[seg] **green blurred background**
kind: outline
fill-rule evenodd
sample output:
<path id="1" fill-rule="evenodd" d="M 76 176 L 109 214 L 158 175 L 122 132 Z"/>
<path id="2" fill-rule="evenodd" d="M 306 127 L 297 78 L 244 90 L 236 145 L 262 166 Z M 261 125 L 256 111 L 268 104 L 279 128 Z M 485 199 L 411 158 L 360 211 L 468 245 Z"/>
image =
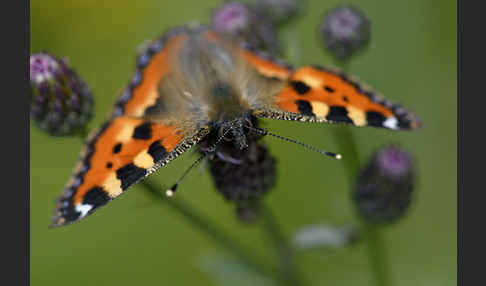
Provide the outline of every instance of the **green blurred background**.
<path id="1" fill-rule="evenodd" d="M 389 98 L 414 110 L 424 122 L 424 128 L 416 132 L 392 132 L 370 128 L 352 128 L 363 160 L 376 148 L 390 142 L 399 143 L 415 155 L 419 176 L 414 203 L 407 217 L 384 230 L 384 244 L 394 285 L 456 285 L 456 279 L 456 23 L 456 0 L 415 0 L 405 1 L 362 0 L 349 2 L 363 9 L 372 21 L 372 39 L 367 51 L 352 60 L 350 71 Z M 135 185 L 129 192 L 80 223 L 57 229 L 48 229 L 55 198 L 59 195 L 70 175 L 81 148 L 81 140 L 77 138 L 56 138 L 47 136 L 31 125 L 31 280 L 33 286 L 48 285 L 214 285 L 219 281 L 204 270 L 204 258 L 226 253 L 220 246 L 162 203 L 154 201 Z M 116 97 L 134 73 L 135 49 L 143 40 L 154 38 L 169 27 L 195 21 L 207 23 L 211 10 L 219 5 L 221 1 L 157 1 L 31 0 L 31 53 L 45 50 L 61 56 L 68 56 L 71 63 L 93 89 L 96 101 L 96 114 L 89 127 L 94 128 L 106 118 Z M 293 145 L 265 138 L 279 163 L 277 185 L 266 198 L 287 235 L 306 224 L 354 225 L 358 223 L 349 196 L 351 184 L 341 162 L 322 157 Z M 258 225 L 252 226 L 243 225 L 236 220 L 233 208 L 215 190 L 205 169 L 202 173 L 194 172 L 184 182 L 177 196 L 186 201 L 218 223 L 231 235 L 253 250 L 265 263 L 273 263 L 274 251 Z M 306 252 L 296 257 L 300 270 L 311 285 L 373 285 L 365 244 L 358 243 L 341 249 Z M 289 51 L 297 61 L 296 65 L 311 64 L 333 65 L 332 58 L 322 48 L 315 33 L 324 12 L 342 1 L 307 0 L 306 15 L 294 22 L 292 38 L 301 45 L 298 50 Z M 267 121 L 266 127 L 274 131 L 332 151 L 339 149 L 330 131 L 337 126 Z M 194 158 L 187 154 L 150 178 L 156 182 L 171 184 Z"/>

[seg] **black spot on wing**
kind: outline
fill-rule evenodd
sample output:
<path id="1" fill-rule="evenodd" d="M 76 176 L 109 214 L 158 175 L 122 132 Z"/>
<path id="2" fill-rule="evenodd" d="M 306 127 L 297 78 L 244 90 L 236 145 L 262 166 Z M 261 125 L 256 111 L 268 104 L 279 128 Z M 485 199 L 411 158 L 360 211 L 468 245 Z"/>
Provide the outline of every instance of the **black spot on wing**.
<path id="1" fill-rule="evenodd" d="M 160 144 L 160 141 L 155 141 L 149 146 L 148 153 L 153 157 L 154 161 L 154 163 L 159 161 L 163 159 L 166 155 L 167 154 L 167 150 Z"/>
<path id="2" fill-rule="evenodd" d="M 68 222 L 72 222 L 78 220 L 80 217 L 81 213 L 76 211 L 73 205 L 68 207 L 63 209 L 61 217 L 65 219 L 67 223 Z"/>
<path id="3" fill-rule="evenodd" d="M 101 206 L 109 202 L 110 201 L 110 197 L 108 195 L 101 187 L 96 186 L 92 188 L 91 188 L 85 195 L 83 199 L 82 204 L 86 204 L 94 206 L 91 210 L 92 211 L 96 208 Z"/>
<path id="4" fill-rule="evenodd" d="M 128 164 L 120 168 L 116 171 L 117 178 L 122 182 L 121 186 L 122 190 L 126 190 L 129 186 L 135 183 L 140 179 L 144 177 L 146 173 L 146 169 L 140 168 L 131 163 Z"/>
<path id="5" fill-rule="evenodd" d="M 324 88 L 324 90 L 330 93 L 334 93 L 335 91 L 333 88 L 327 85 L 325 85 Z"/>
<path id="6" fill-rule="evenodd" d="M 296 100 L 295 103 L 297 104 L 298 108 L 300 114 L 308 116 L 315 116 L 315 115 L 312 111 L 312 107 L 310 103 L 308 101 L 304 100 Z"/>
<path id="7" fill-rule="evenodd" d="M 402 117 L 403 118 L 398 118 L 398 126 L 400 129 L 407 130 L 412 128 L 412 121 L 410 119 Z"/>
<path id="8" fill-rule="evenodd" d="M 152 136 L 151 122 L 146 122 L 139 125 L 135 128 L 133 133 L 132 138 L 137 139 L 147 140 L 151 138 Z"/>
<path id="9" fill-rule="evenodd" d="M 111 169 L 113 165 L 111 162 L 107 162 L 106 167 L 109 169 Z"/>
<path id="10" fill-rule="evenodd" d="M 122 145 L 123 144 L 120 143 L 116 144 L 113 148 L 113 153 L 115 154 L 120 152 L 122 147 Z"/>
<path id="11" fill-rule="evenodd" d="M 308 85 L 301 81 L 291 81 L 290 84 L 293 88 L 298 94 L 303 95 L 309 92 L 311 89 Z"/>
<path id="12" fill-rule="evenodd" d="M 73 204 L 73 200 L 78 188 L 83 182 L 85 173 L 90 169 L 91 163 L 91 159 L 94 153 L 94 146 L 98 139 L 106 130 L 113 121 L 106 121 L 96 133 L 94 137 L 90 140 L 85 149 L 85 152 L 80 159 L 81 168 L 78 173 L 74 174 L 74 182 L 64 190 L 64 192 L 56 201 L 56 206 L 54 215 L 52 219 L 52 226 L 58 226 L 71 223 L 80 219 L 81 213 L 76 210 Z"/>
<path id="13" fill-rule="evenodd" d="M 351 123 L 352 125 L 353 121 L 347 116 L 348 112 L 346 108 L 341 106 L 331 106 L 328 114 L 326 117 L 327 120 L 337 122 Z"/>
<path id="14" fill-rule="evenodd" d="M 382 127 L 383 127 L 383 123 L 386 119 L 386 117 L 382 114 L 378 112 L 372 111 L 367 111 L 366 114 L 367 123 L 369 126 Z"/>

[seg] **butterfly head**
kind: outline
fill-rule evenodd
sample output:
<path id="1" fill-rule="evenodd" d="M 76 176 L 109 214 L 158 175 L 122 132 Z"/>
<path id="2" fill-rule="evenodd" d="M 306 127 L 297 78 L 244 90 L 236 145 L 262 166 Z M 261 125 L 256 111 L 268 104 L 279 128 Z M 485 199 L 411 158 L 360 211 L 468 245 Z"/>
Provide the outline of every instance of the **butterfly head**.
<path id="1" fill-rule="evenodd" d="M 250 145 L 263 136 L 252 130 L 252 128 L 257 127 L 257 119 L 249 112 L 244 112 L 246 113 L 234 114 L 223 119 L 213 121 L 211 125 L 211 131 L 199 144 L 201 151 L 216 154 L 234 154 L 243 155 L 248 147 Z"/>
<path id="2" fill-rule="evenodd" d="M 220 142 L 217 142 L 219 138 L 229 143 L 231 147 L 240 150 L 246 149 L 248 146 L 248 140 L 253 140 L 254 133 L 248 128 L 254 125 L 257 119 L 249 114 L 245 114 L 235 118 L 227 120 L 223 120 L 215 124 L 216 135 L 216 139 L 215 143 L 217 144 Z"/>

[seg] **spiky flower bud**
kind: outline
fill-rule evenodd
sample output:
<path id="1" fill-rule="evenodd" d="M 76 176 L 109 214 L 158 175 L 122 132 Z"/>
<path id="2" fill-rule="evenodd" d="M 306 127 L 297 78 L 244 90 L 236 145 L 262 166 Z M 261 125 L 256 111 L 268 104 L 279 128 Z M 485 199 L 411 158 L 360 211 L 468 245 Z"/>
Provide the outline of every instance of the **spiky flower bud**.
<path id="1" fill-rule="evenodd" d="M 321 35 L 325 46 L 338 60 L 344 60 L 348 58 L 353 54 L 357 52 L 365 46 L 369 42 L 371 26 L 370 22 L 364 12 L 353 6 L 349 5 L 340 5 L 326 13 L 325 17 L 320 29 Z"/>
<path id="2" fill-rule="evenodd" d="M 278 24 L 287 21 L 297 14 L 300 10 L 302 5 L 302 0 L 257 0 L 255 4 L 256 10 L 262 15 L 269 18 L 273 23 Z"/>
<path id="3" fill-rule="evenodd" d="M 233 142 L 223 143 L 230 145 L 229 148 L 222 147 L 217 151 L 215 157 L 210 162 L 210 170 L 215 184 L 218 191 L 222 193 L 227 200 L 240 202 L 257 199 L 261 198 L 275 183 L 275 175 L 276 171 L 274 159 L 264 144 L 260 142 L 248 140 L 248 149 L 238 150 L 232 147 Z"/>
<path id="4" fill-rule="evenodd" d="M 376 151 L 369 162 L 359 173 L 356 181 L 353 196 L 357 209 L 360 215 L 369 222 L 378 224 L 391 223 L 396 221 L 404 215 L 408 209 L 411 203 L 414 186 L 414 163 L 410 154 L 398 147 L 394 146 L 389 146 Z"/>
<path id="5" fill-rule="evenodd" d="M 88 86 L 68 64 L 65 59 L 60 59 L 48 53 L 43 52 L 30 55 L 30 73 L 31 95 L 30 118 L 42 129 L 52 135 L 66 135 L 74 133 L 86 124 L 92 116 L 93 104 L 93 99 L 92 94 Z"/>
<path id="6" fill-rule="evenodd" d="M 257 11 L 245 3 L 236 1 L 232 2 L 226 2 L 212 13 L 212 27 L 218 32 L 222 34 L 228 35 L 255 48 L 272 51 L 276 51 L 278 48 L 277 38 L 271 22 L 265 17 L 260 16 Z"/>

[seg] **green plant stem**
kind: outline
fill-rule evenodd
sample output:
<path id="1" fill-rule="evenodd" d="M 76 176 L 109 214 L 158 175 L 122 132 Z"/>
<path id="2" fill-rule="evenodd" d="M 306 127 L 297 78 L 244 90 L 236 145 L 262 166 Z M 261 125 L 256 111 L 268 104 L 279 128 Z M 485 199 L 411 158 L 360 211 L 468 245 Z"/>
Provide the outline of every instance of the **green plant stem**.
<path id="1" fill-rule="evenodd" d="M 374 285 L 381 286 L 388 286 L 392 285 L 390 281 L 388 265 L 386 259 L 386 255 L 385 246 L 380 227 L 375 225 L 370 224 L 363 221 L 362 224 L 367 251 L 368 258 L 369 260 L 374 281 Z M 333 129 L 334 137 L 339 145 L 343 156 L 343 161 L 350 183 L 355 181 L 357 172 L 360 165 L 359 154 L 352 134 L 348 127 L 344 127 Z"/>
<path id="2" fill-rule="evenodd" d="M 175 211 L 182 216 L 191 224 L 209 236 L 240 259 L 243 262 L 255 272 L 265 276 L 275 278 L 275 271 L 257 261 L 253 256 L 249 255 L 247 250 L 246 250 L 233 239 L 226 235 L 224 231 L 218 228 L 218 227 L 179 198 L 167 198 L 164 194 L 160 192 L 160 188 L 149 181 L 145 180 L 140 185 L 156 199 L 165 203 Z"/>
<path id="3" fill-rule="evenodd" d="M 367 254 L 371 268 L 374 281 L 374 285 L 381 286 L 388 286 L 392 285 L 390 279 L 388 265 L 386 259 L 386 254 L 384 240 L 382 236 L 381 227 L 362 221 L 362 228 L 365 235 L 365 241 L 367 250 Z M 354 182 L 358 171 L 361 165 L 359 154 L 353 134 L 348 126 L 344 126 L 341 128 L 334 128 L 332 132 L 341 152 L 346 171 L 350 182 Z M 349 70 L 349 61 L 343 61 L 338 63 L 341 67 L 343 72 L 347 73 Z"/>
<path id="4" fill-rule="evenodd" d="M 265 204 L 261 201 L 259 205 L 263 220 L 264 219 L 263 228 L 267 235 L 272 240 L 277 252 L 279 259 L 279 271 L 282 284 L 287 285 L 303 285 L 305 284 L 297 270 L 295 263 L 293 249 L 289 244 L 288 239 L 286 238 L 277 222 L 275 217 Z"/>
<path id="5" fill-rule="evenodd" d="M 386 254 L 384 240 L 379 226 L 362 223 L 365 228 L 366 236 L 366 245 L 370 262 L 374 275 L 375 285 L 382 286 L 387 286 L 392 285 L 391 280 L 389 276 L 389 271 L 387 262 L 386 258 Z"/>

